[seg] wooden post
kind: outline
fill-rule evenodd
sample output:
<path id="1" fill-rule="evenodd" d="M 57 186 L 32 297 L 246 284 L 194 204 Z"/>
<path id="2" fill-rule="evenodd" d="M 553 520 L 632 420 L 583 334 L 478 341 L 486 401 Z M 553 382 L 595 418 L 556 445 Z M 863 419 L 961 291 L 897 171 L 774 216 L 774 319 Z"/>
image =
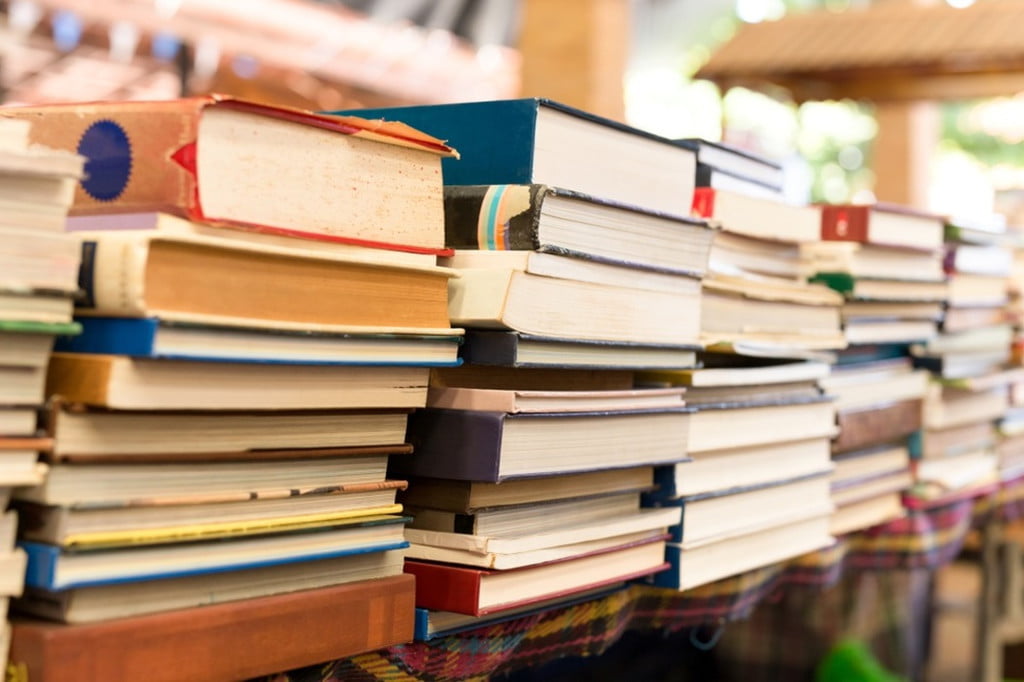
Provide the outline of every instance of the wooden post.
<path id="1" fill-rule="evenodd" d="M 937 105 L 932 102 L 878 102 L 875 109 L 878 132 L 874 142 L 872 167 L 875 174 L 875 194 L 879 201 L 898 203 L 922 209 L 927 208 L 929 180 L 933 157 L 940 137 L 940 118 Z"/>
<path id="2" fill-rule="evenodd" d="M 620 121 L 624 119 L 623 83 L 631 33 L 629 0 L 524 0 L 519 45 L 522 58 L 522 95 L 545 97 L 597 114 Z"/>

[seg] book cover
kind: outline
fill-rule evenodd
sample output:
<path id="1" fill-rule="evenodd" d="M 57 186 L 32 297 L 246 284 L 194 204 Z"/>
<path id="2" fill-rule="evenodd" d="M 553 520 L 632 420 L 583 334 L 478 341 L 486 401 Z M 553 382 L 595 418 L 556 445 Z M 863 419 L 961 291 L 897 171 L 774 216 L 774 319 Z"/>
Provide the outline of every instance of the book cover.
<path id="1" fill-rule="evenodd" d="M 551 184 L 634 206 L 640 206 L 678 216 L 689 216 L 696 153 L 660 136 L 547 99 L 523 98 L 491 101 L 356 110 L 339 113 L 401 121 L 441 138 L 459 150 L 461 159 L 446 158 L 441 162 L 445 185 Z M 604 153 L 594 155 L 591 144 L 599 138 Z M 575 165 L 587 163 L 587 172 L 580 172 Z M 635 163 L 622 163 L 626 157 L 636 159 Z M 594 173 L 595 165 L 604 172 Z"/>
<path id="2" fill-rule="evenodd" d="M 921 428 L 923 417 L 923 399 L 913 399 L 871 406 L 863 409 L 837 411 L 838 434 L 832 443 L 832 453 L 837 453 L 863 449 L 906 438 Z"/>
<path id="3" fill-rule="evenodd" d="M 364 164 L 329 160 L 331 154 L 352 158 L 360 149 L 371 154 L 386 145 L 392 155 L 437 157 L 455 155 L 450 147 L 403 124 L 324 115 L 214 95 L 159 102 L 104 102 L 8 108 L 1 115 L 31 120 L 31 142 L 74 151 L 86 157 L 85 175 L 77 188 L 73 213 L 165 211 L 197 220 L 311 238 L 347 241 L 367 246 L 432 251 L 442 250 L 439 230 L 432 238 L 433 227 L 414 224 L 401 228 L 401 223 L 418 216 L 408 212 L 404 217 L 389 192 L 380 191 Z M 251 148 L 257 150 L 237 173 L 240 189 L 267 200 L 269 211 L 252 212 L 226 203 L 207 184 L 202 169 L 208 165 L 215 146 L 233 147 L 238 155 Z M 345 195 L 346 210 L 316 210 L 298 205 L 297 196 L 311 186 L 310 196 L 333 193 L 339 200 L 338 188 L 346 178 L 355 191 Z M 433 211 L 436 219 L 441 220 L 440 187 L 438 183 Z M 395 163 L 394 173 L 424 160 Z M 301 147 L 308 158 L 300 160 L 290 147 Z M 379 209 L 387 207 L 386 216 L 399 219 L 380 220 Z"/>
<path id="4" fill-rule="evenodd" d="M 153 682 L 180 680 L 248 679 L 407 642 L 413 637 L 414 579 L 409 575 L 384 578 L 252 599 L 78 625 L 64 625 L 20 618 L 13 629 L 10 664 L 34 682 L 60 682 L 84 677 L 105 680 L 143 679 Z M 337 627 L 338 613 L 350 614 L 359 627 Z"/>

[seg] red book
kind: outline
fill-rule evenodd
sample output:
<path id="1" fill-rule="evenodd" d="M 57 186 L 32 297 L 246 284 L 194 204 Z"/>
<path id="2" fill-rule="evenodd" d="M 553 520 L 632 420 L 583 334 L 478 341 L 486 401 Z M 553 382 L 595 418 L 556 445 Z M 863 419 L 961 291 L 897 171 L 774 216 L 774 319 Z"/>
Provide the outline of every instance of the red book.
<path id="1" fill-rule="evenodd" d="M 214 96 L 158 102 L 104 102 L 51 105 L 5 109 L 0 115 L 32 120 L 31 142 L 73 151 L 86 157 L 85 173 L 76 190 L 72 214 L 163 212 L 186 216 L 193 220 L 265 232 L 411 251 L 438 252 L 444 248 L 443 195 L 440 160 L 456 153 L 439 141 L 402 124 L 326 115 Z"/>
<path id="2" fill-rule="evenodd" d="M 940 216 L 914 210 L 908 207 L 886 204 L 859 205 L 844 204 L 840 205 L 822 205 L 821 210 L 821 239 L 828 241 L 847 241 L 901 248 L 930 251 L 943 248 L 944 219 Z"/>
<path id="3" fill-rule="evenodd" d="M 692 211 L 697 216 L 718 222 L 724 231 L 757 239 L 793 242 L 812 242 L 818 240 L 820 225 L 819 207 L 785 203 L 781 200 L 708 187 L 699 187 L 695 190 Z"/>
<path id="4" fill-rule="evenodd" d="M 521 607 L 537 601 L 552 599 L 651 574 L 668 568 L 665 558 L 665 539 L 669 536 L 663 535 L 619 547 L 574 558 L 504 571 L 488 570 L 406 559 L 405 572 L 416 576 L 416 607 L 480 616 Z"/>

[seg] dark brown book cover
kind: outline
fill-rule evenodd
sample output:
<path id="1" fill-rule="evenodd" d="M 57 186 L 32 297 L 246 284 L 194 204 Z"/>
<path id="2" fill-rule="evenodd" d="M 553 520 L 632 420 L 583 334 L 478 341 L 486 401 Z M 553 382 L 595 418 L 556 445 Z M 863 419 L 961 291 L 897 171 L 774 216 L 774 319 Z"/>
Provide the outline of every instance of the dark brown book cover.
<path id="1" fill-rule="evenodd" d="M 832 443 L 832 453 L 838 453 L 881 445 L 908 436 L 921 428 L 922 422 L 923 400 L 913 399 L 856 410 L 841 411 L 837 413 L 839 433 Z"/>
<path id="2" fill-rule="evenodd" d="M 81 625 L 67 625 L 25 620 L 14 620 L 9 664 L 20 678 L 38 682 L 64 682 L 68 680 L 143 680 L 155 682 L 245 679 L 323 662 L 409 641 L 413 637 L 415 588 L 411 574 L 242 601 Z"/>

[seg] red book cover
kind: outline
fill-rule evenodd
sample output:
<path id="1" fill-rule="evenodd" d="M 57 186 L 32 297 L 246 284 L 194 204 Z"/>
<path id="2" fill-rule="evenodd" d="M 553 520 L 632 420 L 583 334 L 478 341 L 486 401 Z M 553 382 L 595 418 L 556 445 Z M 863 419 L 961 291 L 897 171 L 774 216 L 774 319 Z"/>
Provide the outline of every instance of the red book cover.
<path id="1" fill-rule="evenodd" d="M 870 207 L 866 205 L 824 205 L 821 212 L 822 218 L 821 239 L 829 241 L 850 241 L 866 243 L 868 239 L 868 225 L 870 217 Z"/>
<path id="2" fill-rule="evenodd" d="M 695 215 L 704 218 L 709 218 L 713 217 L 714 211 L 715 194 L 716 190 L 710 187 L 696 187 L 694 193 L 692 210 Z"/>
<path id="3" fill-rule="evenodd" d="M 72 214 L 167 212 L 203 222 L 300 237 L 352 243 L 365 246 L 431 253 L 443 252 L 443 200 L 441 194 L 440 157 L 457 155 L 440 141 L 401 123 L 365 120 L 356 117 L 325 115 L 215 95 L 158 102 L 105 102 L 16 107 L 3 110 L 0 115 L 32 120 L 31 143 L 74 151 L 86 157 L 86 172 L 76 191 Z M 387 216 L 388 206 L 369 206 L 364 216 L 346 215 L 349 202 L 334 210 L 335 225 L 282 224 L 272 220 L 245 220 L 208 211 L 203 191 L 206 184 L 198 141 L 203 138 L 204 115 L 213 110 L 240 112 L 260 119 L 299 124 L 290 128 L 325 131 L 312 146 L 332 146 L 333 134 L 373 141 L 387 146 L 421 151 L 437 157 L 437 243 L 426 243 L 414 233 L 400 234 L 401 228 L 374 228 L 371 213 L 381 222 L 402 223 L 399 216 Z M 264 189 L 267 193 L 289 190 L 306 182 L 337 181 L 337 194 L 367 192 L 367 187 L 357 187 L 359 173 L 367 168 L 358 153 L 354 156 L 349 178 L 321 178 L 314 169 L 303 169 L 299 178 L 294 177 L 297 171 L 280 162 L 280 175 Z M 256 134 L 239 127 L 223 144 L 239 150 L 235 157 L 243 173 L 257 162 L 272 168 L 280 159 L 245 155 L 246 146 Z M 345 219 L 366 224 L 365 229 L 346 228 Z M 290 127 L 277 125 L 279 131 Z"/>

